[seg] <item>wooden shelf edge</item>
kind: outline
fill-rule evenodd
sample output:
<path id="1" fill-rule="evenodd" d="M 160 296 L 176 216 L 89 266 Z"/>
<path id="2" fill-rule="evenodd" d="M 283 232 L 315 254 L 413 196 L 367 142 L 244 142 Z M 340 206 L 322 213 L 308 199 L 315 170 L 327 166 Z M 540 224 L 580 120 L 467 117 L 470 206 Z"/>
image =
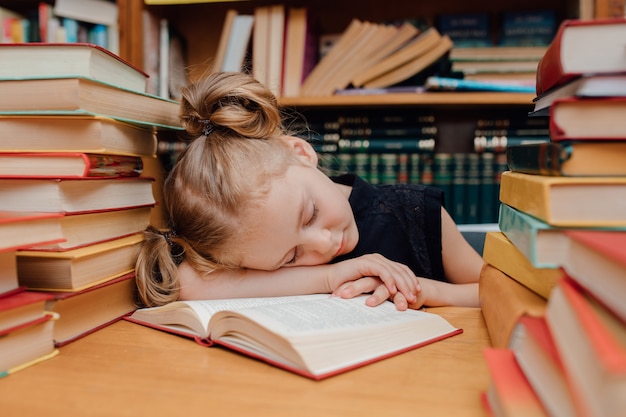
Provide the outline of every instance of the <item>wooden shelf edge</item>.
<path id="1" fill-rule="evenodd" d="M 408 93 L 354 96 L 295 97 L 279 97 L 279 104 L 286 107 L 324 107 L 396 105 L 400 106 L 409 105 L 421 105 L 444 106 L 458 105 L 462 106 L 475 105 L 485 106 L 498 105 L 510 105 L 531 106 L 535 94 L 521 93 L 449 92 L 435 92 L 431 93 Z"/>

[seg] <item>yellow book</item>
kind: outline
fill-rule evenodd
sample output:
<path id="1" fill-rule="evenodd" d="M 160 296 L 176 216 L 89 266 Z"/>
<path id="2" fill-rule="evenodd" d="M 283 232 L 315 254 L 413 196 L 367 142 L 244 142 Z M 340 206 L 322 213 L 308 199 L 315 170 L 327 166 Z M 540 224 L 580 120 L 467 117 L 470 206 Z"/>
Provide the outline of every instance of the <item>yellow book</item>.
<path id="1" fill-rule="evenodd" d="M 30 250 L 18 252 L 17 260 L 18 276 L 20 284 L 32 289 L 40 289 L 62 291 L 76 291 L 134 271 L 138 248 L 144 238 L 143 233 L 138 233 L 126 237 L 65 251 L 40 251 Z"/>
<path id="2" fill-rule="evenodd" d="M 626 225 L 626 177 L 569 177 L 536 175 L 510 171 L 505 171 L 501 176 L 500 197 L 501 202 L 540 219 L 553 226 L 575 227 L 588 226 L 613 227 Z"/>
<path id="3" fill-rule="evenodd" d="M 490 338 L 493 347 L 502 348 L 508 347 L 513 330 L 521 317 L 526 315 L 537 317 L 544 317 L 548 301 L 507 275 L 491 264 L 485 262 L 479 278 L 479 302 Z"/>
<path id="4" fill-rule="evenodd" d="M 552 289 L 558 280 L 564 275 L 560 268 L 535 268 L 525 255 L 501 232 L 497 232 L 491 231 L 486 233 L 483 254 L 484 260 L 495 267 L 541 296 L 547 299 Z"/>

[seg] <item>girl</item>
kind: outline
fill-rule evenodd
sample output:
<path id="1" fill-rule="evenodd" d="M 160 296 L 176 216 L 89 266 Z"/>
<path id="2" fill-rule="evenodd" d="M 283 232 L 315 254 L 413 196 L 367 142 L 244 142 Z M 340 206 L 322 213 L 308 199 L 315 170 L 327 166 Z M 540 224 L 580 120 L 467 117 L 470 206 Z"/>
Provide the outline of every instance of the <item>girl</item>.
<path id="1" fill-rule="evenodd" d="M 389 298 L 401 309 L 443 305 L 478 306 L 478 278 L 483 260 L 462 237 L 452 219 L 442 206 L 442 194 L 437 188 L 418 185 L 373 186 L 352 175 L 329 179 L 318 167 L 318 157 L 308 142 L 285 133 L 276 99 L 267 88 L 243 73 L 215 73 L 185 88 L 181 105 L 181 121 L 187 133 L 194 139 L 180 156 L 164 183 L 164 206 L 171 222 L 171 230 L 164 232 L 149 229 L 138 258 L 136 271 L 140 300 L 146 306 L 161 305 L 175 300 L 274 296 L 313 293 L 331 293 L 345 298 L 371 292 L 366 301 L 372 307 Z"/>

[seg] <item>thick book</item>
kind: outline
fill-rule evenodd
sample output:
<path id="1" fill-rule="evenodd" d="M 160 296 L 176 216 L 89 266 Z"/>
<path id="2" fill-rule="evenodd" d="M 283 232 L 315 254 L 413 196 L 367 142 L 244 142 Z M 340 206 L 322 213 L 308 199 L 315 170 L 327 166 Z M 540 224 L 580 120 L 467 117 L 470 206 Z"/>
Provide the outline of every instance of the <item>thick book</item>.
<path id="1" fill-rule="evenodd" d="M 453 48 L 453 42 L 447 35 L 443 35 L 435 45 L 422 54 L 407 62 L 398 66 L 391 70 L 379 76 L 366 81 L 363 86 L 366 88 L 383 88 L 398 84 L 425 71 L 434 65 L 448 53 Z"/>
<path id="2" fill-rule="evenodd" d="M 501 202 L 542 220 L 551 225 L 571 227 L 621 227 L 626 226 L 626 212 L 623 208 L 621 202 L 626 192 L 626 176 L 606 177 L 571 177 L 536 175 L 510 171 L 504 171 L 501 176 L 500 197 Z"/>
<path id="3" fill-rule="evenodd" d="M 32 178 L 10 179 L 0 179 L 0 210 L 9 211 L 28 211 L 73 213 L 125 208 L 155 204 L 152 187 L 153 179 L 144 177 L 120 177 L 116 178 L 44 179 Z"/>
<path id="4" fill-rule="evenodd" d="M 0 211 L 0 234 L 3 238 L 0 242 L 0 251 L 6 251 L 26 248 L 37 245 L 54 244 L 65 240 L 61 226 L 62 213 L 53 213 L 22 211 Z"/>
<path id="5" fill-rule="evenodd" d="M 626 322 L 626 305 L 622 296 L 626 293 L 626 250 L 626 231 L 611 230 L 607 231 L 581 230 L 567 230 L 565 233 L 569 240 L 567 257 L 563 263 L 563 267 L 569 276 L 604 303 L 606 307 L 612 311 Z"/>
<path id="6" fill-rule="evenodd" d="M 13 250 L 0 250 L 0 299 L 7 296 L 23 291 L 25 288 L 20 286 L 19 283 L 17 273 L 17 249 Z"/>
<path id="7" fill-rule="evenodd" d="M 64 251 L 119 238 L 142 232 L 151 224 L 151 215 L 154 205 L 144 206 L 94 212 L 78 213 L 68 213 L 58 219 L 63 237 L 63 241 L 39 243 L 29 246 L 29 250 Z"/>
<path id="8" fill-rule="evenodd" d="M 283 67 L 282 96 L 287 97 L 299 97 L 301 84 L 311 71 L 317 62 L 317 30 L 315 27 L 309 11 L 306 7 L 289 7 L 285 32 L 285 43 Z"/>
<path id="9" fill-rule="evenodd" d="M 621 97 L 626 96 L 626 71 L 621 73 L 599 74 L 585 74 L 579 77 L 572 79 L 566 83 L 553 88 L 534 98 L 533 101 L 534 105 L 533 112 L 538 113 L 541 109 L 548 114 L 549 108 L 555 100 L 563 98 L 576 97 L 596 98 L 613 97 Z"/>
<path id="10" fill-rule="evenodd" d="M 534 316 L 544 316 L 547 304 L 547 300 L 489 263 L 485 263 L 479 278 L 479 301 L 485 322 L 493 347 L 504 348 L 509 345 L 512 332 L 520 317 L 525 315 Z"/>
<path id="11" fill-rule="evenodd" d="M 508 348 L 512 350 L 521 369 L 550 416 L 578 416 L 575 404 L 574 394 L 569 381 L 563 363 L 557 349 L 545 317 L 522 316 L 514 328 Z"/>
<path id="12" fill-rule="evenodd" d="M 506 151 L 508 168 L 513 171 L 531 174 L 561 176 L 626 176 L 626 140 L 611 140 L 607 141 L 595 140 L 577 140 L 575 141 L 555 141 L 507 146 Z"/>
<path id="13" fill-rule="evenodd" d="M 77 152 L 136 155 L 155 155 L 157 151 L 157 138 L 155 132 L 152 128 L 142 127 L 127 123 L 121 122 L 111 118 L 95 116 L 74 116 L 58 115 L 52 116 L 0 115 L 0 151 L 5 152 Z"/>
<path id="14" fill-rule="evenodd" d="M 523 251 L 528 248 L 527 244 L 520 241 L 523 235 L 516 240 L 517 244 L 507 237 L 506 233 L 495 231 L 490 231 L 486 233 L 483 251 L 483 256 L 484 260 L 518 282 L 547 300 L 551 291 L 557 281 L 563 277 L 563 273 L 560 268 L 555 266 L 547 267 L 536 267 Z M 564 251 L 563 247 L 551 250 L 552 254 L 556 251 Z M 515 239 L 516 235 L 511 237 Z"/>
<path id="15" fill-rule="evenodd" d="M 52 335 L 55 320 L 58 316 L 54 314 L 46 314 L 40 319 L 16 328 L 0 331 L 0 378 L 9 375 L 40 362 L 54 357 L 59 352 L 54 345 Z"/>
<path id="16" fill-rule="evenodd" d="M 113 85 L 100 82 L 85 78 L 76 77 L 74 78 L 24 79 L 20 80 L 4 80 L 0 82 L 0 115 L 100 115 L 135 124 L 171 129 L 180 129 L 179 110 L 179 103 L 176 101 L 120 88 Z"/>
<path id="17" fill-rule="evenodd" d="M 148 77 L 146 73 L 106 49 L 94 44 L 84 43 L 26 43 L 20 44 L 2 43 L 0 47 L 0 61 L 4 62 L 0 69 L 0 80 L 11 80 L 46 78 L 75 77 L 81 77 L 88 78 L 137 92 L 145 94 Z"/>
<path id="18" fill-rule="evenodd" d="M 19 251 L 17 257 L 18 280 L 21 285 L 33 290 L 79 291 L 134 271 L 135 264 L 139 247 L 144 240 L 143 233 L 133 235 L 66 251 L 33 251 L 27 250 Z"/>
<path id="19" fill-rule="evenodd" d="M 135 300 L 135 274 L 132 272 L 80 291 L 66 292 L 45 292 L 52 297 L 45 302 L 45 310 L 56 313 L 60 316 L 55 322 L 53 336 L 55 346 L 60 347 L 86 336 L 121 319 L 136 309 Z"/>
<path id="20" fill-rule="evenodd" d="M 418 310 L 398 311 L 392 303 L 388 302 L 374 308 L 366 306 L 363 298 L 345 299 L 320 294 L 305 296 L 199 301 L 177 301 L 161 307 L 139 309 L 126 318 L 131 321 L 194 339 L 201 344 L 223 346 L 303 376 L 318 380 L 338 374 L 461 333 L 461 329 L 456 328 L 440 316 Z"/>
<path id="21" fill-rule="evenodd" d="M 626 71 L 626 61 L 622 39 L 626 38 L 626 18 L 622 18 L 579 20 L 570 19 L 562 21 L 556 33 L 545 54 L 538 64 L 536 77 L 536 94 L 540 95 L 555 87 L 563 84 L 578 76 L 588 73 L 605 73 Z"/>
<path id="22" fill-rule="evenodd" d="M 120 177 L 136 177 L 141 175 L 143 168 L 143 163 L 141 157 L 137 156 L 67 152 L 30 152 L 6 153 L 0 152 L 0 177 L 5 178 L 72 178 L 105 177 L 111 178 Z"/>
<path id="23" fill-rule="evenodd" d="M 50 294 L 27 291 L 23 291 L 18 293 L 3 297 L 0 297 L 0 332 L 7 334 L 18 329 L 29 325 L 47 320 L 46 316 L 49 314 L 45 309 L 46 302 L 53 298 Z"/>
<path id="24" fill-rule="evenodd" d="M 566 98 L 555 100 L 549 108 L 549 127 L 551 140 L 555 141 L 572 140 L 616 140 L 620 141 L 626 138 L 625 132 L 626 124 L 623 115 L 626 110 L 626 96 L 624 97 L 589 98 Z"/>
<path id="25" fill-rule="evenodd" d="M 487 403 L 494 417 L 548 417 L 548 413 L 537 394 L 519 365 L 512 350 L 505 348 L 497 348 L 491 347 L 484 350 L 484 356 L 491 380 L 486 393 Z"/>
<path id="26" fill-rule="evenodd" d="M 623 394 L 626 383 L 626 325 L 594 299 L 572 280 L 566 279 L 560 281 L 558 286 L 554 289 L 546 310 L 546 319 L 573 390 L 577 409 L 582 410 L 581 415 L 608 416 L 619 416 L 626 408 L 626 398 Z"/>

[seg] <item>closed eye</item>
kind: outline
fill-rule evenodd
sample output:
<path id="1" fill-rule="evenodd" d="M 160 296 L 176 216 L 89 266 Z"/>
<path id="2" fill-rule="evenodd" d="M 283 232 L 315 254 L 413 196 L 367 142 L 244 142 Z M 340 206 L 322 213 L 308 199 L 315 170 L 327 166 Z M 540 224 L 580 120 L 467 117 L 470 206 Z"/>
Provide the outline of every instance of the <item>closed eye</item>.
<path id="1" fill-rule="evenodd" d="M 316 203 L 313 203 L 313 210 L 312 214 L 310 218 L 305 225 L 305 226 L 309 226 L 313 224 L 316 220 L 317 219 L 319 210 L 318 209 Z"/>

